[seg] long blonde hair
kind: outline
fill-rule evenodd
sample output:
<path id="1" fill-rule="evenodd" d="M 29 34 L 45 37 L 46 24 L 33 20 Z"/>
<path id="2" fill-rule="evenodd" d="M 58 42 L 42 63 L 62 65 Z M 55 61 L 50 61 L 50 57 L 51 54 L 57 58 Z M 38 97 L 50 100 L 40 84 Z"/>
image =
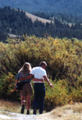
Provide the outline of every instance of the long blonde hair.
<path id="1" fill-rule="evenodd" d="M 18 72 L 26 72 L 27 68 L 26 70 L 27 67 L 26 67 L 28 64 L 28 73 L 30 73 L 32 69 L 31 64 L 29 62 L 25 62 L 22 67 Z"/>

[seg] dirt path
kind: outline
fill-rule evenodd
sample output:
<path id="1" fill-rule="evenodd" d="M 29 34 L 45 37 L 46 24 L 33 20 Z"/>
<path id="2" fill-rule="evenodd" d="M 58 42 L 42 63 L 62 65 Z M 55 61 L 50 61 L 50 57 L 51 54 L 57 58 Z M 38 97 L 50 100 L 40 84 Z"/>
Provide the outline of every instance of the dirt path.
<path id="1" fill-rule="evenodd" d="M 64 106 L 58 107 L 54 109 L 50 112 L 45 113 L 45 112 L 42 114 L 41 115 L 37 114 L 38 115 L 33 115 L 33 111 L 29 111 L 32 113 L 29 115 L 24 114 L 20 114 L 20 108 L 21 110 L 20 104 L 16 103 L 7 102 L 1 101 L 0 104 L 0 120 L 82 120 L 82 103 L 74 103 L 70 105 L 70 104 Z M 26 111 L 25 112 L 26 114 Z"/>
<path id="2" fill-rule="evenodd" d="M 42 120 L 38 118 L 38 115 L 24 115 L 16 113 L 9 112 L 5 111 L 7 112 L 1 111 L 0 112 L 0 120 Z"/>

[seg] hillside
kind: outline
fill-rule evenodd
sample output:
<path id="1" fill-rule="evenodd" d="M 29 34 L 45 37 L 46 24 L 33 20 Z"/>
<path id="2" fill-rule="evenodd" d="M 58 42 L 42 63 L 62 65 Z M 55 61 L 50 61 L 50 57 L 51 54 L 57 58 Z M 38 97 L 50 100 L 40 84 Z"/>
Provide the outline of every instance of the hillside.
<path id="1" fill-rule="evenodd" d="M 42 11 L 45 12 L 61 13 L 66 14 L 71 14 L 79 16 L 82 15 L 82 11 L 81 13 L 82 7 L 82 0 L 71 0 L 73 1 L 69 0 L 52 0 L 48 1 L 50 0 L 44 0 L 46 1 L 42 0 L 41 1 L 39 0 L 29 0 L 31 1 L 23 0 L 25 1 L 21 0 L 11 0 L 13 1 L 9 0 L 0 0 L 0 7 L 9 6 L 12 8 L 18 8 L 27 12 L 31 12 L 29 13 L 41 11 L 42 13 Z"/>
<path id="2" fill-rule="evenodd" d="M 3 7 L 5 8 L 0 8 L 0 17 L 1 15 L 0 20 L 0 41 L 4 41 L 5 43 L 5 41 L 11 33 L 12 34 L 19 36 L 20 36 L 24 35 L 22 34 L 27 35 L 25 34 L 30 35 L 34 35 L 38 37 L 42 37 L 49 36 L 63 38 L 63 37 L 74 38 L 82 39 L 82 27 L 81 23 L 71 24 L 71 26 L 68 26 L 70 25 L 66 23 L 61 21 L 61 19 L 56 19 L 58 18 L 54 17 L 54 24 L 50 23 L 51 21 L 47 19 L 44 19 L 40 17 L 38 17 L 34 15 L 23 11 L 19 9 L 12 9 L 9 7 Z M 68 18 L 66 15 L 65 18 Z"/>
<path id="3" fill-rule="evenodd" d="M 42 22 L 43 23 L 51 23 L 53 21 L 49 20 L 39 17 L 36 16 L 27 12 L 25 12 L 27 17 L 30 18 L 31 18 L 32 22 L 35 22 L 37 20 Z"/>
<path id="4" fill-rule="evenodd" d="M 5 8 L 0 8 L 0 17 L 1 15 L 0 20 L 1 25 L 0 28 L 0 32 L 1 30 L 0 35 L 0 40 L 2 41 L 6 39 L 7 39 L 8 35 L 13 34 L 18 35 L 16 36 L 20 36 L 24 34 L 33 35 L 40 36 L 44 36 L 46 29 L 46 28 L 49 24 L 51 21 L 51 20 L 44 19 L 28 13 L 18 9 L 12 9 L 9 7 L 3 7 Z M 21 28 L 21 32 L 20 30 Z"/>

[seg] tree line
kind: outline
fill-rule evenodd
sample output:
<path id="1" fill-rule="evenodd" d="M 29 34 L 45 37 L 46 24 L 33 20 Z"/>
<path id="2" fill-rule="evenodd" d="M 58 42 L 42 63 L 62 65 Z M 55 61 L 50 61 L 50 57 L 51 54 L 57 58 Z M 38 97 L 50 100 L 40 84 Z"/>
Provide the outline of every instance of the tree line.
<path id="1" fill-rule="evenodd" d="M 40 37 L 51 36 L 55 38 L 56 37 L 61 38 L 65 37 L 70 38 L 76 38 L 81 39 L 82 37 L 82 26 L 80 22 L 73 24 L 72 22 L 70 26 L 68 22 L 67 23 L 62 21 L 60 21 L 62 20 L 56 17 L 53 21 L 54 21 L 54 25 L 51 21 L 51 23 L 47 23 L 45 24 L 40 21 L 36 20 L 35 22 L 31 22 L 33 21 L 25 15 L 25 12 L 18 9 L 16 10 L 17 9 L 12 9 L 9 7 L 3 7 L 5 8 L 0 8 L 0 17 L 1 15 L 0 20 L 0 41 L 6 42 L 5 41 L 8 37 L 9 32 L 11 34 L 20 35 L 18 36 L 27 35 L 35 35 L 36 37 Z M 43 15 L 44 17 L 44 14 Z"/>

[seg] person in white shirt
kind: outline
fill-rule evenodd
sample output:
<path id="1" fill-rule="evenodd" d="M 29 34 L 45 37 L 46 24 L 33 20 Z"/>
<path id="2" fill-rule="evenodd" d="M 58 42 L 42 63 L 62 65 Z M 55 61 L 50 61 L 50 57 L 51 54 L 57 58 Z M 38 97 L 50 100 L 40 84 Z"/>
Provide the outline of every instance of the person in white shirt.
<path id="1" fill-rule="evenodd" d="M 39 113 L 42 114 L 44 109 L 44 105 L 45 91 L 45 86 L 44 81 L 46 81 L 49 85 L 50 87 L 54 87 L 53 86 L 48 77 L 47 76 L 46 70 L 45 70 L 47 66 L 47 63 L 44 61 L 40 62 L 40 63 L 38 67 L 34 67 L 30 73 L 29 78 L 28 76 L 27 79 L 34 77 L 36 80 L 32 80 L 34 81 L 34 95 L 33 110 L 33 114 L 36 114 L 36 111 L 39 105 Z M 22 79 L 26 79 L 26 78 L 22 78 Z"/>
<path id="2" fill-rule="evenodd" d="M 47 66 L 47 63 L 44 61 L 43 61 L 41 62 L 40 63 L 38 67 L 34 67 L 31 72 L 30 75 L 31 73 L 34 77 L 35 78 L 39 79 L 43 79 L 43 81 L 39 81 L 38 79 L 38 81 L 34 81 L 34 97 L 33 110 L 33 114 L 36 114 L 36 110 L 37 110 L 39 104 L 39 113 L 42 114 L 44 109 L 44 105 L 45 91 L 45 87 L 44 80 L 51 86 L 49 87 L 53 87 L 52 83 L 50 82 L 47 76 L 46 70 L 45 70 Z"/>

